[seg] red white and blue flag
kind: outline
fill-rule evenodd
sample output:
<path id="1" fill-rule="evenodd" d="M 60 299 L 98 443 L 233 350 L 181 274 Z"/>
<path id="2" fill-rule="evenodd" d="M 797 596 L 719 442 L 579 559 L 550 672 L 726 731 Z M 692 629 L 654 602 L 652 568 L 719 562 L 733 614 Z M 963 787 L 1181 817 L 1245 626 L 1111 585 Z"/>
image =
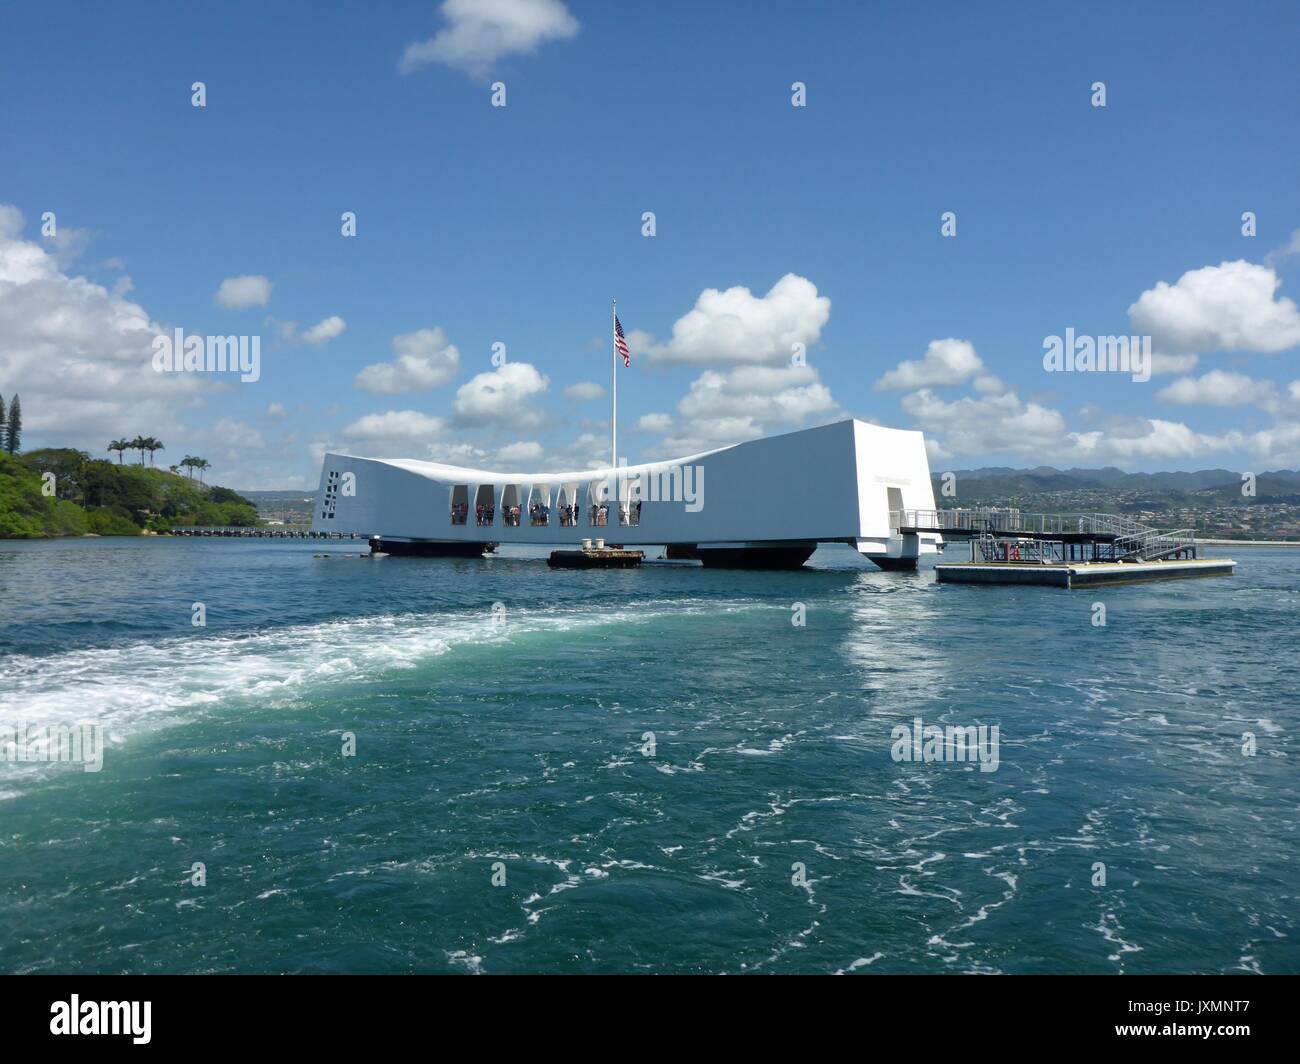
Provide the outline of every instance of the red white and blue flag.
<path id="1" fill-rule="evenodd" d="M 619 318 L 615 314 L 614 323 L 614 343 L 616 351 L 622 357 L 625 367 L 630 367 L 630 353 Z"/>

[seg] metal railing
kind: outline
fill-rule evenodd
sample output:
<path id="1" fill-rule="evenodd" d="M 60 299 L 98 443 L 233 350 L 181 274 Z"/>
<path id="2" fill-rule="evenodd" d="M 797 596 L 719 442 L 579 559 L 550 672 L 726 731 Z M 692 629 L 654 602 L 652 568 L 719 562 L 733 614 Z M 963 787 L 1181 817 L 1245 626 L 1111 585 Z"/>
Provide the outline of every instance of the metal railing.
<path id="1" fill-rule="evenodd" d="M 1065 562 L 1065 549 L 1063 541 L 1042 540 L 1021 540 L 999 539 L 989 534 L 984 534 L 971 539 L 971 561 L 1019 564 L 1053 564 Z"/>
<path id="2" fill-rule="evenodd" d="M 1118 536 L 1143 534 L 1152 530 L 1123 515 L 1099 513 L 1023 513 L 1017 509 L 990 509 L 912 510 L 890 511 L 890 528 L 940 532 L 1054 534 Z"/>
<path id="3" fill-rule="evenodd" d="M 1122 552 L 1122 560 L 1156 560 L 1167 557 L 1186 554 L 1195 557 L 1195 541 L 1194 530 L 1186 529 L 1166 532 L 1147 528 L 1142 533 L 1117 539 L 1114 544 L 1118 552 Z"/>
<path id="4" fill-rule="evenodd" d="M 1072 560 L 1081 542 L 1084 548 L 1082 560 L 1103 561 L 1151 561 L 1165 558 L 1196 557 L 1195 533 L 1190 529 L 1165 531 L 1147 527 L 1124 515 L 1096 513 L 1056 514 L 1025 514 L 1016 509 L 958 509 L 950 510 L 901 510 L 889 512 L 893 532 L 965 533 L 971 537 L 971 561 L 1050 563 Z M 1072 536 L 1070 550 L 1065 549 L 1066 541 L 1046 538 L 1053 535 Z"/>

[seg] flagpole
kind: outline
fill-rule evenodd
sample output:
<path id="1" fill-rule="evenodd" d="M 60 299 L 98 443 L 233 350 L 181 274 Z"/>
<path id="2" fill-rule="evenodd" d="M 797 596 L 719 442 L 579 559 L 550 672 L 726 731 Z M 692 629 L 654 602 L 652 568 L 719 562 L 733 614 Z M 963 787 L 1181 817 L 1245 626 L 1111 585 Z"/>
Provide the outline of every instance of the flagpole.
<path id="1" fill-rule="evenodd" d="M 612 414 L 611 423 L 611 469 L 617 469 L 617 364 L 618 358 L 616 341 L 616 306 L 617 302 L 615 298 L 612 302 L 611 338 L 612 352 L 611 375 Z"/>

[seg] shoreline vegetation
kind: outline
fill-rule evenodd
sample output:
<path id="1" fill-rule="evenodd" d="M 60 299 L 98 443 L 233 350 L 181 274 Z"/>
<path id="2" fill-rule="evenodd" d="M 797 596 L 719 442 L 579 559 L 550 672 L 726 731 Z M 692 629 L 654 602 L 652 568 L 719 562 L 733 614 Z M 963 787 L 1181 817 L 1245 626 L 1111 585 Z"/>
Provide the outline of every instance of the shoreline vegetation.
<path id="1" fill-rule="evenodd" d="M 177 525 L 257 526 L 262 523 L 254 504 L 233 490 L 194 481 L 192 471 L 206 467 L 199 458 L 189 462 L 190 476 L 141 464 L 125 464 L 91 458 L 89 453 L 69 448 L 47 448 L 19 454 L 0 453 L 0 539 L 33 539 L 90 536 L 130 536 L 167 533 Z"/>

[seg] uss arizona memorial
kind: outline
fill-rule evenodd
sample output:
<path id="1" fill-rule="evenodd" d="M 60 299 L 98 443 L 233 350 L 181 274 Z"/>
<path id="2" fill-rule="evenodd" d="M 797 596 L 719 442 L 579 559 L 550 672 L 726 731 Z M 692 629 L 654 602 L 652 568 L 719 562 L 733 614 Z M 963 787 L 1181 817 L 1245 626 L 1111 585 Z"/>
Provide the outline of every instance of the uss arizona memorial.
<path id="1" fill-rule="evenodd" d="M 802 565 L 821 542 L 848 543 L 884 569 L 915 569 L 919 554 L 936 552 L 939 534 L 901 532 L 895 523 L 901 511 L 935 509 L 923 434 L 848 420 L 743 443 L 669 461 L 566 472 L 516 473 L 471 469 L 412 459 L 380 459 L 333 453 L 325 454 L 312 531 L 356 533 L 369 537 L 375 550 L 397 555 L 476 556 L 501 544 L 575 545 L 584 538 L 599 538 L 626 546 L 666 544 L 669 558 L 697 558 L 706 566 L 742 568 L 794 568 Z"/>

